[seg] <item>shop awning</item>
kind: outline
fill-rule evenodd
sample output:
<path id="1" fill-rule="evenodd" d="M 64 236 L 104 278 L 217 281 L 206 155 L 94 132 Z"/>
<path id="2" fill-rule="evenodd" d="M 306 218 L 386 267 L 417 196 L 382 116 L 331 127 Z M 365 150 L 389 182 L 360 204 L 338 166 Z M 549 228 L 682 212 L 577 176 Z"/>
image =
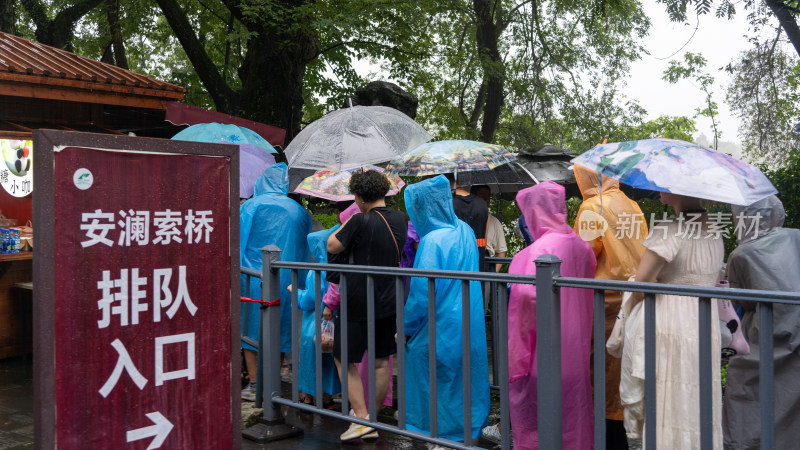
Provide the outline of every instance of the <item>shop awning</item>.
<path id="1" fill-rule="evenodd" d="M 279 146 L 283 147 L 285 138 L 286 131 L 280 128 L 262 123 L 225 114 L 177 102 L 168 102 L 166 108 L 165 120 L 177 125 L 192 125 L 200 123 L 208 123 L 212 122 L 232 124 L 248 128 L 256 132 L 269 142 L 272 146 Z"/>

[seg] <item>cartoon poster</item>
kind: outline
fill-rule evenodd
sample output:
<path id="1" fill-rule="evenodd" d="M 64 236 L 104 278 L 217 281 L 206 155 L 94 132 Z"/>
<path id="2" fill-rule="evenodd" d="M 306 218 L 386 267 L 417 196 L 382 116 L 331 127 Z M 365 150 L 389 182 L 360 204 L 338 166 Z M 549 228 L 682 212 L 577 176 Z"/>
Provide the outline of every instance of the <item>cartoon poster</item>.
<path id="1" fill-rule="evenodd" d="M 10 194 L 16 197 L 23 197 L 28 195 L 33 191 L 32 176 L 33 157 L 32 152 L 32 140 L 25 140 L 0 139 L 0 153 L 5 164 L 0 164 L 0 185 Z"/>

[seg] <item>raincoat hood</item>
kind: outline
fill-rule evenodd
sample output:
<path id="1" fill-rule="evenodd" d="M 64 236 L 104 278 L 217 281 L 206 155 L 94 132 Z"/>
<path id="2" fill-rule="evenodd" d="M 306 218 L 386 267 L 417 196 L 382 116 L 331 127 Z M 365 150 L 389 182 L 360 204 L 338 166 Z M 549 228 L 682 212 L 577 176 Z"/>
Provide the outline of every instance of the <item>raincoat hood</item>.
<path id="1" fill-rule="evenodd" d="M 309 248 L 314 259 L 318 263 L 327 263 L 327 243 L 329 236 L 335 232 L 341 225 L 337 225 L 329 229 L 326 229 L 307 234 L 307 240 Z"/>
<path id="2" fill-rule="evenodd" d="M 255 183 L 254 190 L 254 196 L 266 194 L 277 194 L 285 196 L 288 195 L 289 186 L 288 167 L 285 163 L 279 163 L 268 167 Z"/>
<path id="3" fill-rule="evenodd" d="M 599 184 L 598 173 L 585 167 L 576 164 L 572 166 L 577 183 L 584 200 L 591 198 L 600 194 L 600 188 Z M 619 190 L 619 181 L 615 179 L 606 176 L 602 176 L 602 192 L 605 193 L 615 190 Z"/>
<path id="4" fill-rule="evenodd" d="M 771 232 L 773 229 L 782 227 L 785 219 L 785 210 L 780 200 L 775 195 L 771 195 L 748 206 L 731 205 L 737 233 L 737 238 L 740 244 L 754 240 Z"/>
<path id="5" fill-rule="evenodd" d="M 408 186 L 405 192 L 405 200 L 406 210 L 413 225 L 420 238 L 434 230 L 446 227 L 455 227 L 458 219 L 454 213 L 452 195 L 450 189 L 450 183 L 443 175 Z"/>
<path id="6" fill-rule="evenodd" d="M 343 224 L 350 218 L 354 215 L 361 212 L 357 204 L 354 202 L 347 208 L 341 212 L 340 211 L 339 217 L 340 223 Z"/>
<path id="7" fill-rule="evenodd" d="M 550 180 L 522 190 L 516 195 L 516 201 L 522 212 L 526 223 L 534 239 L 537 240 L 547 232 L 572 233 L 572 229 L 567 223 L 567 214 L 564 187 Z"/>

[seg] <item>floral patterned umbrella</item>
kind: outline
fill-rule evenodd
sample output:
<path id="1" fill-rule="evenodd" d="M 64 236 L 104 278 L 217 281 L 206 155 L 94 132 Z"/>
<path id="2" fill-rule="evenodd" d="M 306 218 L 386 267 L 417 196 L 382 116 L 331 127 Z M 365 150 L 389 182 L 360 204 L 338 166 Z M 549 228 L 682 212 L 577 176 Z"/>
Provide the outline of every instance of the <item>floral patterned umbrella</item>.
<path id="1" fill-rule="evenodd" d="M 501 165 L 515 161 L 516 157 L 501 146 L 468 140 L 444 140 L 425 143 L 419 146 L 404 156 L 388 163 L 386 168 L 388 173 L 406 176 L 422 176 L 446 173 L 454 173 L 485 170 L 491 170 Z"/>
<path id="2" fill-rule="evenodd" d="M 313 175 L 306 178 L 294 189 L 294 192 L 334 201 L 341 201 L 354 200 L 354 195 L 350 193 L 349 188 L 350 177 L 357 171 L 368 170 L 375 170 L 379 172 L 384 172 L 384 169 L 376 166 L 368 165 L 361 167 L 357 167 L 338 171 L 324 170 L 315 172 Z M 389 176 L 390 188 L 387 196 L 396 195 L 405 184 L 398 176 Z"/>
<path id="3" fill-rule="evenodd" d="M 739 205 L 749 205 L 778 191 L 760 170 L 749 164 L 723 153 L 695 144 L 679 140 L 658 138 L 599 145 L 573 159 L 572 163 L 583 166 L 637 188 L 671 193 Z"/>

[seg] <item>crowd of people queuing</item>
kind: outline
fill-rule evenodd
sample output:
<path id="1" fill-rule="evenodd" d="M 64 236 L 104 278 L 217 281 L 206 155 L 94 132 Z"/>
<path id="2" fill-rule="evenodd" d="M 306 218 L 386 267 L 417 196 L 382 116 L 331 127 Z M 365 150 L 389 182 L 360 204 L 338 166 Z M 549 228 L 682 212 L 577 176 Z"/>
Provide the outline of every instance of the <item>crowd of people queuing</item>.
<path id="1" fill-rule="evenodd" d="M 374 275 L 375 393 L 369 393 L 366 373 L 368 321 L 367 274 L 345 274 L 347 285 L 347 367 L 341 364 L 341 303 L 337 276 L 322 273 L 320 286 L 311 272 L 299 285 L 298 302 L 303 314 L 299 387 L 309 404 L 313 396 L 323 395 L 327 405 L 346 382 L 352 415 L 368 419 L 367 399 L 374 394 L 378 404 L 392 405 L 392 357 L 397 351 L 398 335 L 405 336 L 406 354 L 405 370 L 407 428 L 421 433 L 430 433 L 429 401 L 436 402 L 438 436 L 457 441 L 464 438 L 462 328 L 470 327 L 471 437 L 499 438 L 499 427 L 488 425 L 490 393 L 485 322 L 485 294 L 479 282 L 469 281 L 469 324 L 462 324 L 462 281 L 435 279 L 436 381 L 429 380 L 428 279 L 413 277 L 406 281 L 403 329 L 397 329 L 395 276 Z M 726 276 L 732 287 L 789 291 L 800 291 L 800 230 L 783 229 L 783 207 L 775 195 L 734 212 L 739 221 L 760 217 L 728 259 L 727 272 L 722 271 L 724 254 L 722 238 L 713 232 L 690 236 L 680 231 L 680 220 L 670 221 L 649 234 L 638 205 L 621 191 L 617 181 L 575 165 L 575 174 L 583 199 L 574 228 L 568 224 L 564 187 L 549 181 L 521 190 L 515 198 L 522 213 L 518 226 L 528 245 L 513 257 L 507 272 L 535 276 L 535 258 L 548 253 L 560 258 L 562 276 L 712 286 Z M 340 213 L 340 226 L 312 232 L 312 218 L 302 206 L 288 197 L 288 169 L 284 163 L 269 167 L 256 184 L 255 195 L 241 205 L 241 266 L 261 269 L 261 247 L 270 244 L 280 247 L 282 260 L 327 262 L 337 259 L 360 265 L 467 271 L 496 270 L 483 262 L 488 255 L 504 256 L 507 249 L 500 222 L 488 213 L 488 189 L 478 187 L 468 191 L 450 174 L 432 177 L 406 187 L 404 198 L 407 215 L 386 205 L 385 196 L 391 186 L 383 174 L 376 171 L 355 172 L 349 184 L 356 201 Z M 700 443 L 697 298 L 659 294 L 656 298 L 656 440 L 659 448 L 692 449 Z M 605 332 L 608 339 L 622 306 L 626 309 L 625 344 L 621 360 L 606 353 L 606 432 L 608 449 L 642 448 L 644 424 L 643 295 L 635 295 L 623 306 L 623 293 L 608 291 L 605 296 Z M 567 449 L 592 449 L 594 444 L 592 373 L 593 291 L 566 287 L 561 292 L 563 443 Z M 713 418 L 714 448 L 759 449 L 758 320 L 754 305 L 743 305 L 742 327 L 752 353 L 729 360 L 726 401 L 723 408 L 720 374 L 720 335 L 716 308 L 712 308 Z M 514 448 L 538 449 L 537 396 L 536 288 L 531 285 L 511 284 L 508 311 L 508 350 L 511 426 Z M 778 448 L 791 448 L 800 438 L 796 409 L 800 402 L 796 372 L 800 367 L 800 307 L 775 304 L 775 440 Z M 314 351 L 316 298 L 322 298 L 323 318 L 335 322 L 333 354 L 323 354 L 323 393 L 316 392 Z M 690 214 L 698 216 L 701 230 L 713 226 L 701 200 L 662 192 L 660 201 L 673 207 L 678 219 Z M 291 352 L 290 270 L 281 270 L 281 353 Z M 242 392 L 242 399 L 253 400 L 256 369 L 255 349 L 243 344 L 245 361 L 251 383 Z M 602 217 L 610 225 L 589 238 L 580 233 L 579 223 L 584 214 Z M 378 438 L 375 428 L 353 423 L 341 434 L 341 441 Z M 639 220 L 638 233 L 620 235 L 615 224 L 624 217 Z M 249 322 L 242 327 L 253 339 L 258 335 L 258 307 L 250 305 Z M 258 298 L 260 286 L 252 282 L 249 297 Z M 436 398 L 431 398 L 431 382 L 436 382 Z"/>

